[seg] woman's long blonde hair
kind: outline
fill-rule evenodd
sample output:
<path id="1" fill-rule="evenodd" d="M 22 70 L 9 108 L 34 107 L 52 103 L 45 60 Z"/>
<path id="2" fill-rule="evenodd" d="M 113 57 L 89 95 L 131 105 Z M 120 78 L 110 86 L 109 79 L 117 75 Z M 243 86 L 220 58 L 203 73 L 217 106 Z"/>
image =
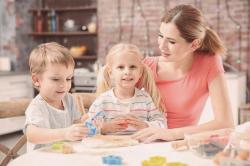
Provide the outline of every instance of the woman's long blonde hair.
<path id="1" fill-rule="evenodd" d="M 111 67 L 113 61 L 113 57 L 119 54 L 125 53 L 126 54 L 131 54 L 135 56 L 139 56 L 141 60 L 142 61 L 143 61 L 144 57 L 138 47 L 132 44 L 122 43 L 120 43 L 113 46 L 108 53 L 105 60 L 105 66 L 102 67 L 99 72 L 97 78 L 97 92 L 96 90 L 97 95 L 99 95 L 104 92 L 112 88 L 112 83 L 110 77 L 109 70 Z M 154 77 L 152 73 L 151 69 L 142 62 L 142 70 L 142 75 L 137 85 L 139 89 L 145 88 L 143 89 L 148 92 L 156 106 L 159 110 L 160 111 L 164 112 L 165 108 L 161 97 L 157 87 L 155 83 Z"/>

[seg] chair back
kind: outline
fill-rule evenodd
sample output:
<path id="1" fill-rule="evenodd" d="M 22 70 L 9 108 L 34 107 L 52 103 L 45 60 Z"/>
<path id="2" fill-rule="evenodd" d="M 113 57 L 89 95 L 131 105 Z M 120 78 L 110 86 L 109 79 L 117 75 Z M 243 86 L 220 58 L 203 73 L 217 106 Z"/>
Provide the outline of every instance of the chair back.
<path id="1" fill-rule="evenodd" d="M 19 156 L 17 152 L 26 144 L 27 140 L 26 135 L 22 135 L 18 140 L 17 142 L 12 148 L 8 148 L 7 146 L 0 144 L 0 151 L 5 154 L 5 156 L 0 163 L 0 166 L 7 166 L 8 163 L 13 159 L 14 159 Z"/>

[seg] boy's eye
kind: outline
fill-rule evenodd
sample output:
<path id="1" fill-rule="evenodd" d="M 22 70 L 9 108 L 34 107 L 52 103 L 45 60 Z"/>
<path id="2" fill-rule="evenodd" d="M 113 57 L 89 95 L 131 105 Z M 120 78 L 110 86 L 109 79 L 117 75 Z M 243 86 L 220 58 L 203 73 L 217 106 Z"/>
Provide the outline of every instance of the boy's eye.
<path id="1" fill-rule="evenodd" d="M 59 81 L 59 79 L 55 78 L 50 79 L 54 81 Z"/>

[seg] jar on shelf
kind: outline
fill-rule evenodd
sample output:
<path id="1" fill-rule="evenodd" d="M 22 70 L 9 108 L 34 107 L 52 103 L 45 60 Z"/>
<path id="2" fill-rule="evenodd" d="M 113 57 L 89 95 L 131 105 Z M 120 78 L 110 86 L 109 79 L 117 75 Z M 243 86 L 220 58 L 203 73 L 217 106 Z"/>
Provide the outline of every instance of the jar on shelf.
<path id="1" fill-rule="evenodd" d="M 57 30 L 57 23 L 58 25 L 57 16 L 55 10 L 52 10 L 51 13 L 51 30 L 52 32 L 56 32 Z"/>
<path id="2" fill-rule="evenodd" d="M 43 30 L 43 21 L 42 14 L 41 10 L 38 10 L 36 15 L 35 24 L 35 32 L 42 32 Z"/>

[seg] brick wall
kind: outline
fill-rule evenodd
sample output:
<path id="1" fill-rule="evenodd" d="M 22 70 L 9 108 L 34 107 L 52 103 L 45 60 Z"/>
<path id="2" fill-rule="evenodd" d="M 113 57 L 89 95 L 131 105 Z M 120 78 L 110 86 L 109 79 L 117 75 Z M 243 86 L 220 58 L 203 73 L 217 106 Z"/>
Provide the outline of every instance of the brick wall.
<path id="1" fill-rule="evenodd" d="M 202 0 L 98 0 L 98 50 L 99 62 L 103 63 L 103 61 L 108 49 L 115 43 L 120 41 L 131 42 L 137 45 L 148 55 L 158 55 L 157 35 L 161 16 L 166 8 L 171 8 L 178 4 L 184 3 L 194 5 L 202 10 L 210 26 L 217 31 L 228 48 L 228 52 L 225 61 L 231 64 L 236 69 L 248 72 L 248 76 L 250 79 L 250 40 L 250 28 L 249 21 L 250 0 L 206 0 L 208 1 Z M 31 0 L 21 1 L 11 1 L 5 0 L 0 4 L 4 4 L 3 8 L 7 12 L 0 12 L 5 14 L 4 18 L 8 20 L 1 28 L 6 30 L 1 35 L 2 40 L 1 45 L 2 53 L 6 56 L 10 56 L 14 64 L 14 70 L 27 70 L 28 68 L 27 62 L 28 54 L 35 44 L 31 37 L 26 34 L 32 28 L 31 19 L 32 19 L 31 14 L 27 12 L 29 7 L 34 6 L 36 1 Z M 226 1 L 230 10 L 228 15 Z M 248 85 L 250 85 L 250 81 L 248 81 Z M 8 46 L 3 49 L 3 46 Z"/>
<path id="2" fill-rule="evenodd" d="M 20 1 L 22 0 L 15 1 L 5 0 L 0 0 L 0 24 L 1 22 L 0 29 L 0 56 L 5 56 L 10 58 L 12 65 L 11 70 L 16 71 L 28 71 L 28 55 L 30 51 L 36 44 L 32 39 L 32 38 L 26 34 L 31 30 L 32 26 L 31 19 L 32 19 L 30 13 L 27 12 L 31 5 L 34 5 L 34 0 L 30 0 Z"/>
<path id="3" fill-rule="evenodd" d="M 18 47 L 19 56 L 17 56 L 16 70 L 22 71 L 26 71 L 29 70 L 28 63 L 28 61 L 29 55 L 32 49 L 38 44 L 37 40 L 33 40 L 32 36 L 27 35 L 27 33 L 32 31 L 33 27 L 32 18 L 32 14 L 27 11 L 32 7 L 39 6 L 36 4 L 40 1 L 27 0 L 23 1 L 24 0 L 16 0 L 15 3 L 15 7 L 16 15 L 15 13 L 16 24 L 15 28 L 16 32 L 15 40 Z"/>
<path id="4" fill-rule="evenodd" d="M 171 8 L 176 5 L 183 3 L 195 5 L 197 7 L 202 10 L 209 25 L 218 32 L 227 47 L 228 51 L 225 62 L 232 64 L 233 68 L 243 71 L 248 71 L 248 76 L 250 76 L 250 72 L 249 37 L 249 8 L 250 0 L 241 0 L 237 1 L 231 0 L 211 0 L 207 1 L 197 0 L 98 0 L 98 17 L 99 23 L 98 27 L 99 35 L 99 47 L 98 54 L 100 63 L 103 63 L 107 50 L 115 43 L 120 41 L 131 42 L 137 45 L 146 53 L 150 55 L 158 55 L 157 35 L 161 16 L 165 8 Z M 131 40 L 131 25 L 133 25 L 133 34 Z M 147 31 L 146 24 L 150 25 L 149 26 L 147 35 Z M 133 7 L 135 8 L 134 15 L 132 11 Z M 131 18 L 133 14 L 135 18 Z M 140 8 L 139 1 L 141 5 L 141 10 Z M 228 5 L 229 10 L 226 9 Z"/>
<path id="5" fill-rule="evenodd" d="M 114 44 L 120 41 L 127 42 L 131 42 L 138 45 L 142 50 L 149 53 L 158 52 L 157 47 L 157 42 L 158 28 L 160 24 L 160 18 L 164 10 L 164 1 L 154 0 L 143 0 L 139 1 L 135 0 L 133 6 L 133 0 L 98 0 L 98 25 L 99 45 L 98 56 L 101 58 L 99 59 L 102 63 L 108 49 Z M 141 8 L 139 8 L 139 4 L 136 2 L 141 2 Z M 120 16 L 119 13 L 119 1 L 120 3 Z M 147 30 L 146 24 L 148 24 L 148 28 Z M 132 14 L 133 10 L 134 8 L 134 14 Z M 134 17 L 131 16 L 134 15 Z"/>
<path id="6" fill-rule="evenodd" d="M 0 2 L 0 56 L 8 57 L 12 62 L 15 62 L 16 58 L 15 39 L 16 34 L 15 31 L 15 18 L 14 16 L 15 12 L 14 3 L 12 2 L 7 2 L 6 0 Z"/>

